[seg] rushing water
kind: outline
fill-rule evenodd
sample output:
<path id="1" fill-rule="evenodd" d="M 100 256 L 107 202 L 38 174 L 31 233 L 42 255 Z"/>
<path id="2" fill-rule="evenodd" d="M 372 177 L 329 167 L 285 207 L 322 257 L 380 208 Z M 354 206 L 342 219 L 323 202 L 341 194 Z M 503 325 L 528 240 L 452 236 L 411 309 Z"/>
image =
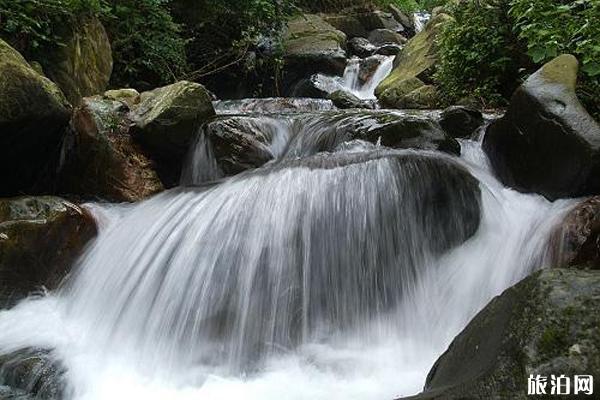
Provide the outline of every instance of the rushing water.
<path id="1" fill-rule="evenodd" d="M 364 72 L 370 68 L 363 65 L 365 59 L 354 58 L 350 59 L 342 77 L 335 77 L 318 74 L 314 77 L 316 87 L 328 93 L 332 93 L 338 90 L 342 90 L 351 93 L 360 99 L 367 100 L 376 100 L 375 90 L 380 83 L 388 76 L 393 67 L 394 56 L 379 56 L 371 56 L 370 60 L 375 61 L 376 65 L 372 73 L 367 73 L 365 80 Z"/>
<path id="2" fill-rule="evenodd" d="M 546 263 L 547 236 L 572 203 L 568 200 L 551 203 L 539 196 L 517 193 L 502 186 L 491 173 L 478 141 L 464 140 L 462 144 L 462 159 L 433 152 L 393 151 L 359 141 L 338 145 L 333 153 L 303 152 L 301 157 L 281 157 L 261 169 L 211 184 L 173 189 L 136 205 L 88 204 L 100 224 L 99 236 L 80 260 L 73 275 L 60 292 L 22 302 L 12 310 L 0 312 L 0 354 L 31 346 L 51 349 L 65 367 L 69 391 L 75 400 L 163 399 L 390 399 L 419 392 L 431 365 L 474 314 L 493 297 Z M 321 123 L 295 132 L 287 121 L 270 116 L 280 155 L 293 141 L 301 149 L 308 145 L 297 137 L 327 128 Z"/>

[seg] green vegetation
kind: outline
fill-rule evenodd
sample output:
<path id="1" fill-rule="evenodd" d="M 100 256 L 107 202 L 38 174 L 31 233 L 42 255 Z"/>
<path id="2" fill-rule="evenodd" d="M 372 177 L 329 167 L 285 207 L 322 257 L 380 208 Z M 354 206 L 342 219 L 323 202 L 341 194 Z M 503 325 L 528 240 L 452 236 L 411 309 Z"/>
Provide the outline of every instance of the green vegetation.
<path id="1" fill-rule="evenodd" d="M 8 40 L 12 46 L 28 58 L 37 58 L 44 49 L 62 45 L 62 29 L 72 24 L 74 19 L 78 16 L 86 14 L 96 15 L 102 13 L 102 5 L 101 0 L 0 0 L 0 36 Z"/>
<path id="2" fill-rule="evenodd" d="M 435 77 L 447 101 L 455 102 L 467 96 L 476 96 L 483 105 L 504 105 L 517 85 L 539 66 L 562 53 L 570 53 L 577 56 L 582 65 L 580 80 L 580 96 L 590 111 L 596 114 L 600 111 L 598 101 L 600 94 L 600 26 L 596 21 L 600 20 L 600 0 L 562 0 L 557 3 L 544 0 L 483 0 L 457 3 L 447 6 L 456 20 L 445 29 L 440 40 L 440 63 Z"/>
<path id="3" fill-rule="evenodd" d="M 114 64 L 112 81 L 114 85 L 121 87 L 131 86 L 147 89 L 160 85 L 170 83 L 182 77 L 187 70 L 187 65 L 185 49 L 186 41 L 182 36 L 180 26 L 174 22 L 169 12 L 167 0 L 104 0 L 105 7 L 102 19 L 108 33 L 113 51 Z"/>
<path id="4" fill-rule="evenodd" d="M 185 41 L 179 34 L 180 30 L 178 25 L 174 23 L 168 11 L 166 0 L 0 0 L 0 35 L 25 56 L 29 60 L 45 59 L 45 54 L 58 46 L 64 45 L 63 38 L 67 32 L 81 17 L 95 16 L 101 19 L 105 26 L 111 41 L 115 63 L 112 80 L 115 85 L 123 85 L 144 86 L 143 82 L 147 82 L 146 87 L 169 82 L 181 76 L 186 69 Z"/>

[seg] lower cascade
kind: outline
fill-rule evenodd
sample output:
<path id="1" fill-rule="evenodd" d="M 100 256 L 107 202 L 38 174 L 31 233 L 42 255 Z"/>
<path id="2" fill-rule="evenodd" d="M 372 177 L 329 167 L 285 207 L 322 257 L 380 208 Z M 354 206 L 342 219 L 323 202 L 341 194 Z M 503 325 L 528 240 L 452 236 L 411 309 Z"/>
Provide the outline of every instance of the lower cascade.
<path id="1" fill-rule="evenodd" d="M 492 298 L 548 262 L 547 242 L 556 224 L 573 203 L 570 199 L 551 203 L 540 196 L 516 193 L 494 179 L 478 140 L 461 140 L 462 156 L 427 150 L 392 150 L 380 143 L 338 137 L 325 148 L 313 145 L 329 135 L 332 113 L 320 110 L 303 129 L 294 128 L 290 115 L 254 115 L 254 125 L 277 127 L 268 138 L 274 157 L 261 167 L 229 178 L 193 175 L 196 169 L 217 163 L 202 131 L 182 176 L 183 185 L 134 205 L 90 203 L 86 206 L 99 222 L 100 233 L 78 262 L 73 273 L 58 292 L 26 300 L 10 310 L 0 312 L 0 354 L 10 354 L 25 348 L 49 349 L 49 358 L 61 366 L 65 398 L 80 400 L 121 399 L 284 399 L 390 399 L 419 393 L 432 364 L 467 323 Z M 345 119 L 361 118 L 349 112 Z"/>

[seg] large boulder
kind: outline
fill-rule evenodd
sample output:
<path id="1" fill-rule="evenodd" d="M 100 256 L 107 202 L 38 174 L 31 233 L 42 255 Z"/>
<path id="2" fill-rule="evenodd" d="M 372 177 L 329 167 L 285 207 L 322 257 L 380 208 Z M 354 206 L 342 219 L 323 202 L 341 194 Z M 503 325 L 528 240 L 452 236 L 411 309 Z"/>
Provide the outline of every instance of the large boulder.
<path id="1" fill-rule="evenodd" d="M 600 269 L 600 197 L 595 196 L 580 203 L 567 214 L 563 221 L 553 234 L 550 240 L 551 255 L 555 265 L 566 267 Z"/>
<path id="2" fill-rule="evenodd" d="M 9 196 L 24 192 L 31 192 L 33 187 L 42 184 L 44 172 L 51 169 L 53 161 L 58 160 L 60 144 L 64 130 L 68 123 L 70 114 L 70 106 L 59 88 L 49 80 L 35 71 L 18 52 L 0 39 L 0 169 L 2 177 L 0 181 L 0 196 Z"/>
<path id="3" fill-rule="evenodd" d="M 99 94 L 105 91 L 111 77 L 113 62 L 111 46 L 106 32 L 100 21 L 95 17 L 86 16 L 81 18 L 67 28 L 61 40 L 65 46 L 60 46 L 45 59 L 41 61 L 47 76 L 60 87 L 67 98 L 73 105 L 77 105 L 83 97 Z"/>
<path id="4" fill-rule="evenodd" d="M 13 305 L 17 301 L 43 288 L 55 289 L 70 270 L 71 266 L 86 244 L 96 233 L 96 225 L 91 215 L 85 210 L 65 200 L 55 197 L 20 197 L 0 200 L 0 308 Z"/>
<path id="5" fill-rule="evenodd" d="M 386 44 L 403 44 L 407 42 L 406 38 L 400 34 L 394 31 L 387 29 L 376 29 L 369 33 L 368 40 L 372 43 L 377 46 L 382 46 Z"/>
<path id="6" fill-rule="evenodd" d="M 201 84 L 185 81 L 181 81 L 174 84 L 140 94 L 139 102 L 132 109 L 130 116 L 133 123 L 132 132 L 134 136 L 151 155 L 163 165 L 171 165 L 164 169 L 172 172 L 169 176 L 163 175 L 163 181 L 170 186 L 177 182 L 182 161 L 185 157 L 189 146 L 202 123 L 214 116 L 215 112 L 209 92 Z"/>
<path id="7" fill-rule="evenodd" d="M 353 14 L 326 14 L 322 16 L 326 22 L 330 24 L 336 29 L 342 32 L 350 39 L 360 37 L 365 38 L 368 34 L 368 32 L 362 24 L 357 16 Z"/>
<path id="8" fill-rule="evenodd" d="M 597 311 L 600 306 L 600 271 L 590 271 L 551 269 L 539 272 L 510 288 L 486 306 L 454 340 L 448 349 L 437 361 L 428 375 L 424 393 L 409 398 L 413 400 L 437 399 L 452 400 L 506 399 L 523 400 L 528 399 L 528 376 L 539 375 L 548 377 L 547 394 L 550 395 L 550 377 L 564 374 L 571 379 L 570 395 L 574 395 L 573 379 L 574 375 L 585 375 L 600 376 L 600 347 L 597 342 L 600 335 L 600 315 Z M 581 395 L 564 398 L 593 398 Z"/>
<path id="9" fill-rule="evenodd" d="M 404 34 L 409 36 L 413 36 L 416 32 L 414 17 L 410 14 L 408 14 L 400 9 L 399 7 L 394 4 L 390 4 L 388 7 L 390 12 L 396 21 L 400 22 L 404 28 Z"/>
<path id="10" fill-rule="evenodd" d="M 505 116 L 488 127 L 483 145 L 496 173 L 502 182 L 521 191 L 539 193 L 550 199 L 596 194 L 600 194 L 600 126 L 587 112 L 578 100 L 575 92 L 578 69 L 578 61 L 573 55 L 561 55 L 545 65 L 534 74 L 513 94 L 509 108 Z"/>
<path id="11" fill-rule="evenodd" d="M 71 123 L 71 127 L 63 145 L 63 160 L 59 182 L 59 189 L 61 193 L 73 194 L 87 198 L 97 198 L 117 202 L 141 200 L 164 189 L 156 172 L 154 163 L 133 139 L 129 131 L 131 123 L 128 117 L 129 108 L 125 102 L 96 96 L 84 99 L 81 105 L 75 110 Z M 110 94 L 117 96 L 116 92 Z"/>
<path id="12" fill-rule="evenodd" d="M 345 47 L 346 35 L 335 28 L 318 15 L 304 14 L 293 19 L 289 22 L 283 39 L 284 59 L 284 84 L 288 91 L 295 83 L 316 73 L 324 73 L 330 75 L 342 75 L 345 69 L 347 61 Z"/>
<path id="13" fill-rule="evenodd" d="M 432 70 L 437 61 L 437 47 L 436 43 L 437 37 L 445 24 L 452 20 L 452 17 L 445 14 L 440 14 L 429 21 L 425 28 L 410 40 L 408 42 L 401 53 L 394 61 L 394 69 L 386 79 L 384 79 L 376 89 L 376 95 L 385 106 L 401 108 L 394 100 L 398 98 L 397 94 L 398 86 L 403 84 L 403 82 L 409 79 L 417 78 L 425 82 L 429 82 Z"/>
<path id="14" fill-rule="evenodd" d="M 348 49 L 351 55 L 357 56 L 361 58 L 366 58 L 372 56 L 377 50 L 377 46 L 373 45 L 368 39 L 361 37 L 356 37 L 348 40 Z"/>
<path id="15" fill-rule="evenodd" d="M 379 10 L 375 10 L 375 11 L 363 13 L 358 15 L 359 19 L 364 27 L 368 31 L 372 31 L 378 29 L 387 29 L 391 30 L 395 32 L 403 32 L 404 28 L 402 24 L 396 20 L 392 14 L 390 13 Z"/>

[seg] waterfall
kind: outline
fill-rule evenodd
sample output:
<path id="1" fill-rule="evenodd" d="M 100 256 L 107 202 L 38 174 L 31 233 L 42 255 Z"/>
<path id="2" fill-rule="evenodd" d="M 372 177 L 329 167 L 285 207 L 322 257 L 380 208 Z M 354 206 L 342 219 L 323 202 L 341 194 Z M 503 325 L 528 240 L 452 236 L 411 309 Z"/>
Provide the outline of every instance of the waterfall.
<path id="1" fill-rule="evenodd" d="M 375 60 L 377 65 L 372 74 L 366 74 L 366 79 L 361 73 L 364 68 L 362 64 L 365 60 L 354 57 L 349 60 L 344 73 L 342 77 L 335 77 L 319 74 L 314 77 L 316 87 L 328 93 L 332 93 L 338 90 L 343 90 L 351 93 L 360 99 L 367 100 L 372 100 L 376 99 L 375 90 L 380 83 L 388 76 L 393 67 L 394 56 L 381 56 L 376 55 L 366 60 Z"/>
<path id="2" fill-rule="evenodd" d="M 13 309 L 0 312 L 0 354 L 27 347 L 49 348 L 65 368 L 70 395 L 74 400 L 189 399 L 390 399 L 419 392 L 431 365 L 466 324 L 489 300 L 546 263 L 546 240 L 573 201 L 550 202 L 539 196 L 522 194 L 503 187 L 492 174 L 479 142 L 462 140 L 462 158 L 428 151 L 392 150 L 364 142 L 339 143 L 325 153 L 313 144 L 332 125 L 329 113 L 311 117 L 312 123 L 286 115 L 256 116 L 253 121 L 270 140 L 268 148 L 275 160 L 261 168 L 215 182 L 206 182 L 208 175 L 218 179 L 214 158 L 203 141 L 194 147 L 183 182 L 196 185 L 179 187 L 134 205 L 88 204 L 100 225 L 99 236 L 77 263 L 74 273 L 59 292 L 24 301 Z M 356 113 L 335 118 L 355 122 Z"/>

